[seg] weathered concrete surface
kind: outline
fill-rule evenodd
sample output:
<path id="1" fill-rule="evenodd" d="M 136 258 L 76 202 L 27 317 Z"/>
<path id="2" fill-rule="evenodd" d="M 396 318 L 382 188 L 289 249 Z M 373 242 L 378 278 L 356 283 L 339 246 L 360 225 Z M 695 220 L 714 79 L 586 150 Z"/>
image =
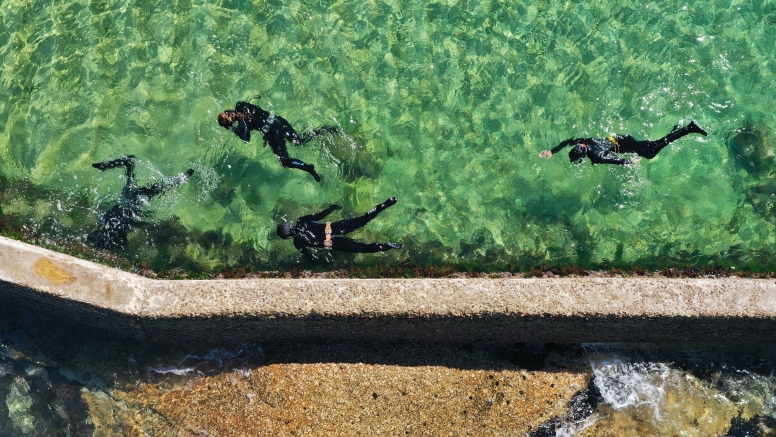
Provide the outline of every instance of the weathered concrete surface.
<path id="1" fill-rule="evenodd" d="M 121 334 L 162 342 L 193 342 L 220 343 L 231 341 L 310 339 L 399 339 L 417 341 L 547 341 L 575 343 L 601 341 L 708 342 L 745 346 L 776 340 L 776 280 L 714 279 L 577 278 L 573 279 L 301 279 L 190 280 L 170 281 L 148 279 L 9 239 L 0 237 L 0 304 L 16 304 L 46 311 Z"/>

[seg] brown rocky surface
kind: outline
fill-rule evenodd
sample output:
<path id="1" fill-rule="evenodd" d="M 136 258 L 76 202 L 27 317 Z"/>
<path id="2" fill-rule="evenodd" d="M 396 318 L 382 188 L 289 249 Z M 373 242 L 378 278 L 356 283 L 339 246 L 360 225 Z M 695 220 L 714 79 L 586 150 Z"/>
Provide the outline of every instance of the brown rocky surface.
<path id="1" fill-rule="evenodd" d="M 407 366 L 352 363 L 286 363 L 228 372 L 199 378 L 173 387 L 144 383 L 131 390 L 114 390 L 111 398 L 101 394 L 84 393 L 95 417 L 96 435 L 110 435 L 116 431 L 129 436 L 155 435 L 198 436 L 308 436 L 411 435 L 445 436 L 522 434 L 550 418 L 563 413 L 571 396 L 585 387 L 587 376 L 582 373 L 563 371 L 547 371 L 460 369 L 436 366 Z"/>

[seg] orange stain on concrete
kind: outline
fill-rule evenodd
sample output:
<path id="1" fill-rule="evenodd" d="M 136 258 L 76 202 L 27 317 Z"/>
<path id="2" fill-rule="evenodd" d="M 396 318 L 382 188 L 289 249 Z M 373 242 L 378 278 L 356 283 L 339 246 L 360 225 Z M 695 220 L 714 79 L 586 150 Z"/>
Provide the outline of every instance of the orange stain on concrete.
<path id="1" fill-rule="evenodd" d="M 56 265 L 47 258 L 40 258 L 33 266 L 34 273 L 38 276 L 43 278 L 57 285 L 61 285 L 73 282 L 75 279 L 71 274 Z"/>

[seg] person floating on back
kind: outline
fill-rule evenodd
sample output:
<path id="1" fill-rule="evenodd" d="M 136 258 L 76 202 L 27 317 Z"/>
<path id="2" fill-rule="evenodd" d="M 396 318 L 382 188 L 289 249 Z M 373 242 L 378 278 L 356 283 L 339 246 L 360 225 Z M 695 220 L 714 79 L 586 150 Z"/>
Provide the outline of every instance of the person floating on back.
<path id="1" fill-rule="evenodd" d="M 244 141 L 250 142 L 251 131 L 259 131 L 263 137 L 265 145 L 269 144 L 283 167 L 299 169 L 310 173 L 318 183 L 322 180 L 314 169 L 314 165 L 305 163 L 298 159 L 289 157 L 285 142 L 290 140 L 295 146 L 300 146 L 324 133 L 335 133 L 340 131 L 337 127 L 323 125 L 319 128 L 299 134 L 294 130 L 287 120 L 250 103 L 242 101 L 236 103 L 234 111 L 227 110 L 218 114 L 218 124 L 225 128 L 233 130 L 236 135 Z"/>
<path id="2" fill-rule="evenodd" d="M 140 222 L 142 218 L 141 213 L 142 208 L 148 205 L 151 199 L 169 189 L 182 186 L 195 171 L 191 168 L 185 172 L 142 187 L 137 186 L 134 170 L 134 155 L 128 155 L 114 160 L 91 164 L 93 167 L 101 171 L 117 168 L 125 167 L 125 182 L 119 202 L 101 216 L 98 221 L 99 227 L 87 236 L 87 241 L 96 247 L 104 249 L 113 248 L 125 248 L 128 243 L 127 236 L 132 224 Z"/>
<path id="3" fill-rule="evenodd" d="M 638 162 L 640 158 L 636 157 L 628 159 L 622 159 L 618 155 L 624 153 L 634 153 L 647 159 L 652 159 L 665 147 L 672 142 L 691 133 L 698 133 L 706 137 L 707 133 L 692 120 L 687 126 L 680 128 L 676 125 L 669 134 L 657 141 L 645 140 L 638 141 L 630 135 L 611 135 L 606 138 L 571 138 L 562 142 L 551 150 L 542 150 L 538 156 L 549 158 L 567 146 L 573 146 L 569 153 L 569 158 L 572 163 L 579 165 L 587 156 L 593 164 L 609 164 L 626 165 Z"/>
<path id="4" fill-rule="evenodd" d="M 278 224 L 276 232 L 278 236 L 284 239 L 293 238 L 294 246 L 312 261 L 317 258 L 307 247 L 315 247 L 346 252 L 374 253 L 403 248 L 403 244 L 390 242 L 382 243 L 362 243 L 347 237 L 344 235 L 364 226 L 381 212 L 396 203 L 396 197 L 391 197 L 362 216 L 335 222 L 318 222 L 334 211 L 342 208 L 337 204 L 331 205 L 326 209 L 318 213 L 304 216 L 298 219 L 295 226 L 285 223 Z"/>

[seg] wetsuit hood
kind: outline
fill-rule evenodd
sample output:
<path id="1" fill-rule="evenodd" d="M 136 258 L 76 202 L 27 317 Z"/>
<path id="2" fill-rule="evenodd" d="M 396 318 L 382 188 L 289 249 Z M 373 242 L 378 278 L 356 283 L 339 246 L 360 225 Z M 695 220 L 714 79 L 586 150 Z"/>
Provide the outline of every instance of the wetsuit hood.
<path id="1" fill-rule="evenodd" d="M 577 164 L 581 163 L 587 154 L 587 146 L 583 143 L 578 144 L 569 151 L 569 158 L 572 163 Z"/>
<path id="2" fill-rule="evenodd" d="M 292 235 L 292 228 L 290 224 L 286 223 L 279 223 L 277 226 L 276 232 L 279 237 L 285 239 L 290 238 Z"/>

